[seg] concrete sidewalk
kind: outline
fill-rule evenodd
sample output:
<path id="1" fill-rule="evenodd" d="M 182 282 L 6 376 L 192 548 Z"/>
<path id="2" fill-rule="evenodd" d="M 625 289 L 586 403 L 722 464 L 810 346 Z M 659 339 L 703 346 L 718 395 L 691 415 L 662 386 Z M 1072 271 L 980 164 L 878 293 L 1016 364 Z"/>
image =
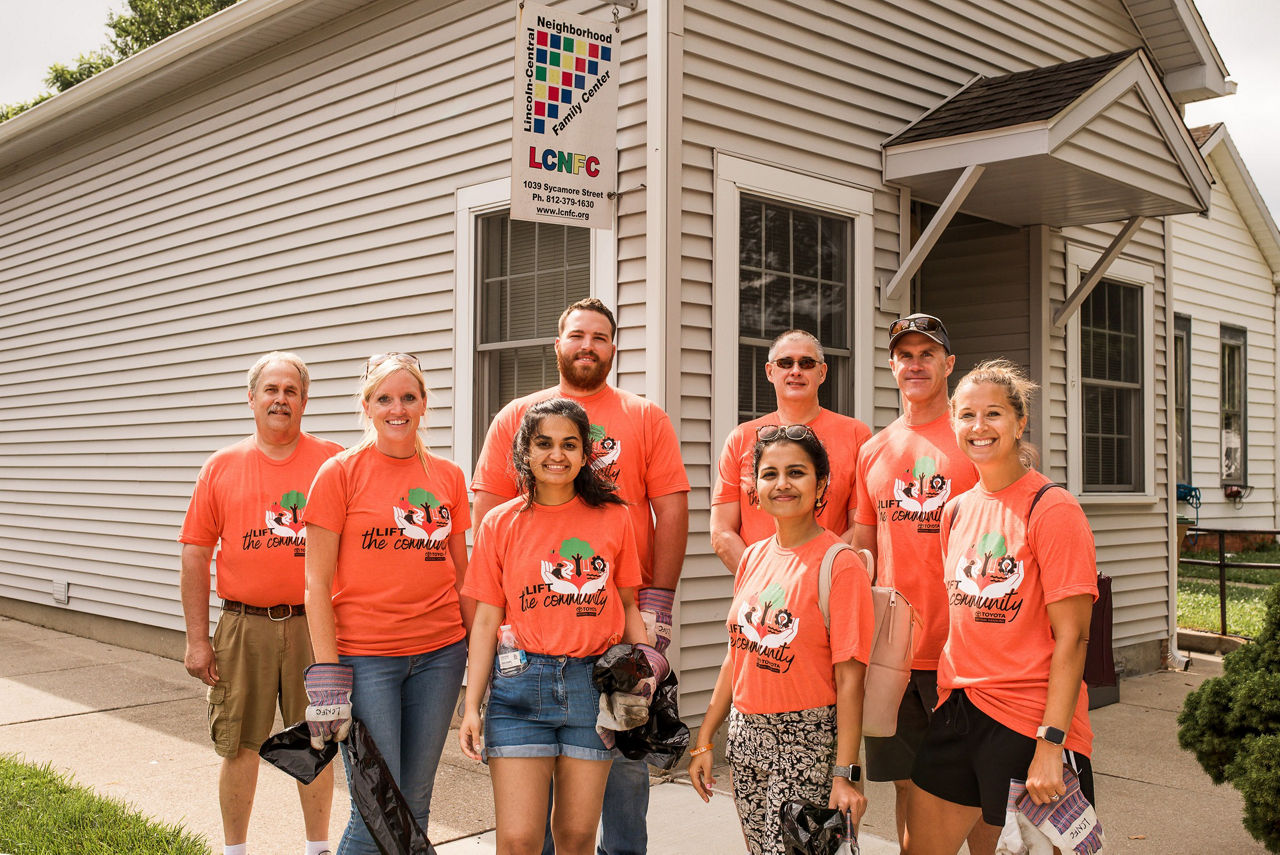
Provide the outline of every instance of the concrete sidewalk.
<path id="1" fill-rule="evenodd" d="M 221 827 L 216 798 L 218 762 L 206 735 L 204 687 L 187 675 L 181 663 L 0 617 L 0 752 L 70 772 L 79 783 L 127 802 L 143 812 L 203 834 L 220 854 Z M 1198 654 L 1189 673 L 1161 672 L 1124 681 L 1119 704 L 1094 711 L 1096 788 L 1110 853 L 1249 855 L 1266 852 L 1240 826 L 1241 800 L 1233 788 L 1213 786 L 1191 756 L 1177 749 L 1175 717 L 1188 690 L 1221 671 L 1220 659 Z M 680 774 L 654 779 L 649 816 L 651 854 L 727 855 L 744 851 L 725 770 L 718 770 L 722 793 L 705 806 Z M 461 755 L 455 736 L 448 741 L 437 780 L 429 835 L 442 855 L 494 853 L 492 797 L 486 769 Z M 294 783 L 285 774 L 263 764 L 250 834 L 251 850 L 258 855 L 291 855 L 301 851 L 302 830 Z M 863 852 L 872 855 L 896 852 L 892 786 L 872 783 L 868 789 L 870 808 L 863 824 Z M 340 763 L 330 839 L 336 845 L 349 813 Z"/>

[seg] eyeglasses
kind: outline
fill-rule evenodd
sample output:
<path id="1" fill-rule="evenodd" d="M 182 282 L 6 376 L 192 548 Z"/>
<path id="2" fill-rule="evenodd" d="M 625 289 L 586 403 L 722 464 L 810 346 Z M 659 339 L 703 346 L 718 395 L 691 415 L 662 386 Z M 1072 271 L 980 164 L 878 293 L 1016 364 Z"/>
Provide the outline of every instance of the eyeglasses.
<path id="1" fill-rule="evenodd" d="M 790 371 L 797 363 L 802 370 L 811 370 L 822 363 L 821 361 L 809 356 L 805 356 L 797 359 L 790 357 L 781 357 L 773 361 L 773 364 L 785 371 Z"/>
<path id="2" fill-rule="evenodd" d="M 793 441 L 800 441 L 811 437 L 816 439 L 816 435 L 811 428 L 806 425 L 793 424 L 791 425 L 763 425 L 757 429 L 757 437 L 759 441 L 766 442 L 774 441 L 784 437 Z"/>
<path id="3" fill-rule="evenodd" d="M 945 328 L 940 320 L 931 316 L 912 316 L 895 320 L 888 329 L 891 338 L 901 333 L 912 330 L 924 333 L 946 333 Z"/>
<path id="4" fill-rule="evenodd" d="M 407 365 L 411 364 L 416 367 L 421 371 L 421 367 L 418 358 L 412 354 L 399 352 L 388 352 L 371 356 L 367 361 L 362 375 L 362 379 L 367 379 L 371 371 L 375 369 L 385 361 L 393 359 L 403 364 Z"/>

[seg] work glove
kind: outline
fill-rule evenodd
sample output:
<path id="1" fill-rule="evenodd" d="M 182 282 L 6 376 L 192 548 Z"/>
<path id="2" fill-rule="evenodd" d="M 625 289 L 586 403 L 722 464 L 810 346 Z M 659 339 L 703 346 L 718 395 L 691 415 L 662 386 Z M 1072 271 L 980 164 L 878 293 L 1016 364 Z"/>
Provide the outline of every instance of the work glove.
<path id="1" fill-rule="evenodd" d="M 661 653 L 665 653 L 672 639 L 672 610 L 675 590 L 649 587 L 641 589 L 637 596 L 637 603 L 647 632 L 649 643 Z"/>
<path id="2" fill-rule="evenodd" d="M 353 685 L 353 670 L 351 666 L 334 663 L 314 663 L 304 671 L 304 686 L 310 702 L 306 710 L 306 719 L 312 747 L 320 751 L 328 740 L 340 742 L 346 739 L 351 726 L 351 706 L 350 697 Z"/>

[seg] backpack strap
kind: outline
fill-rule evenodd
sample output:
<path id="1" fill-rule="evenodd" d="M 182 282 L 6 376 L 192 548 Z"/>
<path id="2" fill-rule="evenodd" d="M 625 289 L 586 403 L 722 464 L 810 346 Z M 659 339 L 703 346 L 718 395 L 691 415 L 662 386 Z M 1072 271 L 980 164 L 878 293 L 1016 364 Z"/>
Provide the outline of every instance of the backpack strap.
<path id="1" fill-rule="evenodd" d="M 845 550 L 853 551 L 853 547 L 842 541 L 832 545 L 825 554 L 820 567 L 818 584 L 819 606 L 823 616 L 825 626 L 829 629 L 830 625 L 829 603 L 834 560 L 839 553 Z"/>
<path id="2" fill-rule="evenodd" d="M 1044 495 L 1046 493 L 1053 488 L 1059 488 L 1066 489 L 1065 485 L 1059 484 L 1055 482 L 1050 482 L 1043 485 L 1034 496 L 1027 513 L 1027 525 L 1029 526 L 1032 514 L 1036 506 Z M 954 513 L 953 518 L 954 523 Z"/>

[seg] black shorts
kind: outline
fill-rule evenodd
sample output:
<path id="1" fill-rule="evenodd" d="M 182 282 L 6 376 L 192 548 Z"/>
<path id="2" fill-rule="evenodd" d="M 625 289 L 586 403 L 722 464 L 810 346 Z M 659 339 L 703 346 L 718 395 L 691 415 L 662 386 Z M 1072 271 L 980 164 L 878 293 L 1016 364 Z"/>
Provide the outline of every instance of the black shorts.
<path id="1" fill-rule="evenodd" d="M 934 715 L 913 770 L 912 780 L 920 788 L 940 798 L 957 804 L 981 808 L 984 822 L 997 827 L 1004 825 L 1010 779 L 1024 780 L 1035 751 L 1037 740 L 1014 731 L 990 717 L 973 704 L 963 691 L 953 691 Z M 1088 758 L 1076 752 L 1064 750 L 1064 762 L 1077 773 L 1082 793 L 1096 807 L 1091 764 Z"/>
<path id="2" fill-rule="evenodd" d="M 896 733 L 891 737 L 866 737 L 866 760 L 868 781 L 899 781 L 911 778 L 916 756 L 923 741 L 938 699 L 936 670 L 913 670 L 898 711 Z"/>

